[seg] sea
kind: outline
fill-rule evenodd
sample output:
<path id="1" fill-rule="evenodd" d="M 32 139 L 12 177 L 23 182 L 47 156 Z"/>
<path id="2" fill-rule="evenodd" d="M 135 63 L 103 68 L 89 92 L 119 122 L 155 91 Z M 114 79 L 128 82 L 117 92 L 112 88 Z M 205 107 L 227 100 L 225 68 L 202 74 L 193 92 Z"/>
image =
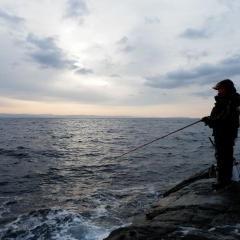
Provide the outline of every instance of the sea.
<path id="1" fill-rule="evenodd" d="M 161 200 L 161 196 L 166 190 L 195 173 L 205 169 L 215 163 L 214 149 L 209 139 L 212 131 L 201 122 L 176 133 L 120 158 L 118 156 L 140 145 L 155 139 L 197 121 L 197 119 L 185 118 L 0 118 L 0 239 L 33 240 L 37 239 L 78 240 L 102 240 L 113 230 L 119 227 L 128 225 L 136 215 L 145 213 L 148 208 L 157 201 Z M 236 159 L 240 160 L 239 141 L 236 142 Z"/>

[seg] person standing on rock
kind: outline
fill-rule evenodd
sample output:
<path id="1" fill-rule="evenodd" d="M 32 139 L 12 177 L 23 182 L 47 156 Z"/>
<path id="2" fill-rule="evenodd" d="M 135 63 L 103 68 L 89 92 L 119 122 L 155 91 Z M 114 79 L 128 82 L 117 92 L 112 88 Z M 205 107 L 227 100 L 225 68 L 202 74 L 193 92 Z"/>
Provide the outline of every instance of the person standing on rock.
<path id="1" fill-rule="evenodd" d="M 213 129 L 213 133 L 215 144 L 215 155 L 217 162 L 217 183 L 213 187 L 217 190 L 224 188 L 230 184 L 231 184 L 233 161 L 234 163 L 234 156 L 233 158 L 235 140 L 237 137 L 239 125 L 239 116 L 240 96 L 237 92 L 233 82 L 229 79 L 225 79 L 216 84 L 216 86 L 212 88 L 218 91 L 218 93 L 215 97 L 215 105 L 212 110 L 210 116 L 204 117 L 203 116 L 202 120 L 206 125 Z"/>

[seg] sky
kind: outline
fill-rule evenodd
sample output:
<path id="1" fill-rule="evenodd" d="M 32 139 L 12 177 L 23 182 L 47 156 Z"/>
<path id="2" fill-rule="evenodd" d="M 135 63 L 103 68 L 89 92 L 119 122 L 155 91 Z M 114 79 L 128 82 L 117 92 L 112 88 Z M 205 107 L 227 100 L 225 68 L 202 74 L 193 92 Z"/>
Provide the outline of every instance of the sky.
<path id="1" fill-rule="evenodd" d="M 240 1 L 236 0 L 128 0 L 115 1 L 110 0 L 0 0 L 0 113 L 79 115 L 159 117 L 200 117 L 208 115 L 214 103 L 214 97 L 217 93 L 211 88 L 219 81 L 226 78 L 232 79 L 238 90 L 240 73 L 240 33 L 239 29 L 240 15 Z"/>

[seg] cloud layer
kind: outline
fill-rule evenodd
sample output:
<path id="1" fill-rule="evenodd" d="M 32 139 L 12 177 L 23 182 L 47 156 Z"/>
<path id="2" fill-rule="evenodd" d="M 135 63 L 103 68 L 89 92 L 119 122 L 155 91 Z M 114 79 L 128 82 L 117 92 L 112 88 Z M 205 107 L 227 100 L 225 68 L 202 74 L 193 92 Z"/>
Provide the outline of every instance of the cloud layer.
<path id="1" fill-rule="evenodd" d="M 84 17 L 88 15 L 89 14 L 89 10 L 86 2 L 84 1 L 86 0 L 68 0 L 67 3 L 66 12 L 66 16 L 67 18 L 71 18 L 76 19 L 80 21 L 80 23 L 83 23 Z"/>
<path id="2" fill-rule="evenodd" d="M 193 1 L 188 0 L 178 1 L 153 0 L 145 1 L 117 1 L 54 0 L 50 1 L 44 0 L 40 2 L 23 0 L 21 4 L 17 4 L 15 0 L 2 0 L 0 4 L 0 43 L 2 47 L 0 58 L 0 72 L 1 94 L 6 97 L 20 99 L 75 102 L 79 103 L 112 106 L 154 106 L 164 104 L 174 105 L 180 102 L 202 101 L 206 91 L 216 82 L 224 78 L 232 78 L 238 84 L 240 73 L 240 53 L 239 42 L 240 34 L 238 30 L 240 3 L 237 1 L 213 0 L 206 4 L 199 0 Z M 47 19 L 42 16 L 47 15 Z"/>
<path id="3" fill-rule="evenodd" d="M 13 14 L 3 10 L 3 9 L 0 8 L 0 20 L 4 21 L 5 23 L 16 24 L 20 24 L 24 22 L 24 18 L 20 17 L 17 16 Z"/>
<path id="4" fill-rule="evenodd" d="M 170 89 L 182 87 L 186 87 L 193 84 L 196 84 L 200 86 L 207 84 L 208 85 L 221 80 L 225 78 L 239 76 L 240 74 L 240 55 L 236 55 L 225 59 L 215 64 L 210 64 L 204 63 L 196 67 L 189 69 L 180 69 L 168 72 L 164 75 L 158 75 L 150 77 L 146 77 L 146 84 L 152 87 L 162 88 L 166 89 Z"/>
<path id="5" fill-rule="evenodd" d="M 63 50 L 58 47 L 55 42 L 55 39 L 50 37 L 44 38 L 39 38 L 32 34 L 28 36 L 26 40 L 32 48 L 30 52 L 29 51 L 29 55 L 33 61 L 39 64 L 40 66 L 48 68 L 65 69 L 73 69 L 74 67 L 74 61 L 67 58 L 67 57 L 63 51 Z"/>

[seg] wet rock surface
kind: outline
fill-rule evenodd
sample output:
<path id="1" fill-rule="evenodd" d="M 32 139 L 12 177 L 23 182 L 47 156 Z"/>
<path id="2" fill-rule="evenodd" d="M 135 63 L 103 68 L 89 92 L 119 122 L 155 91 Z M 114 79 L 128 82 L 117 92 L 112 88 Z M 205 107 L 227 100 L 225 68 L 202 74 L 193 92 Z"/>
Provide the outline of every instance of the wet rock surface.
<path id="1" fill-rule="evenodd" d="M 226 189 L 216 192 L 212 191 L 212 185 L 216 180 L 208 177 L 206 171 L 198 174 L 184 181 L 172 189 L 165 193 L 163 198 L 153 205 L 151 209 L 144 215 L 136 217 L 130 226 L 118 229 L 112 232 L 105 240 L 129 240 L 127 239 L 150 240 L 164 239 L 205 240 L 222 239 L 227 240 L 240 239 L 240 187 L 239 183 L 234 183 Z"/>

